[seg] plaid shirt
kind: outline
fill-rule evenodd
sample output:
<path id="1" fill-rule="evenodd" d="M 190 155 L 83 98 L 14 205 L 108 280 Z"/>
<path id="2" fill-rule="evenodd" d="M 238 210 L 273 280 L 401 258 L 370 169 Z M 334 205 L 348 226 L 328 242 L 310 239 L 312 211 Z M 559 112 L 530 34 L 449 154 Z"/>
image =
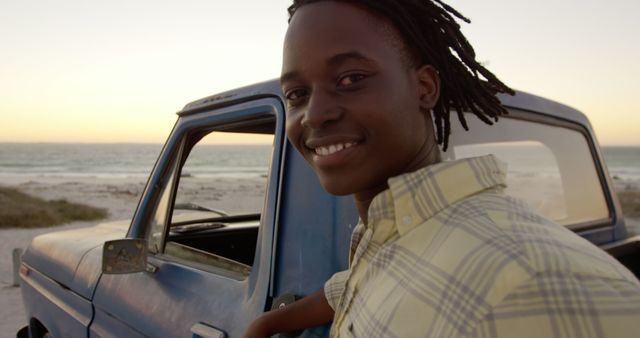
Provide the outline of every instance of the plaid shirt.
<path id="1" fill-rule="evenodd" d="M 361 224 L 354 230 L 349 270 L 337 273 L 325 285 L 325 296 L 335 311 L 332 336 L 341 337 L 640 337 L 640 282 L 612 257 L 572 232 L 543 218 L 532 211 L 521 201 L 504 195 L 506 168 L 493 155 L 433 165 L 415 172 L 389 179 L 389 188 L 374 198 L 369 209 L 367 227 Z"/>

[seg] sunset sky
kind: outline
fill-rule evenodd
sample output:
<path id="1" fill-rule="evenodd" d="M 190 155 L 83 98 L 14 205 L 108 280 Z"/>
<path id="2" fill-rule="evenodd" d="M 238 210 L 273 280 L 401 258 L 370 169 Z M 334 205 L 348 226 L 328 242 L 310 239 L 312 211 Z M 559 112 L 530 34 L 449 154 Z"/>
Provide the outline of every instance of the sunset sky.
<path id="1" fill-rule="evenodd" d="M 277 77 L 280 73 L 282 40 L 287 26 L 286 8 L 291 0 L 219 1 L 215 0 L 155 1 L 31 0 L 18 1 L 2 0 L 0 7 L 0 142 L 130 142 L 163 143 L 176 118 L 175 113 L 190 101 L 225 90 Z M 640 0 L 597 1 L 593 0 L 448 0 L 449 4 L 473 20 L 462 28 L 476 49 L 479 59 L 503 80 L 514 88 L 556 100 L 583 111 L 590 118 L 600 142 L 606 145 L 640 145 L 640 65 L 640 33 Z"/>

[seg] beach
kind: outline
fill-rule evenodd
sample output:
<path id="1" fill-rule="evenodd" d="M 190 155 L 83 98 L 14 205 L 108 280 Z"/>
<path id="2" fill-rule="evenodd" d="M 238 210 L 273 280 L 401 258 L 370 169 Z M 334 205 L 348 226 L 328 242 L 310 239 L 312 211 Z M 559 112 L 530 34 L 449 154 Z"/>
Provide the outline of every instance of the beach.
<path id="1" fill-rule="evenodd" d="M 32 195 L 46 199 L 65 199 L 70 201 L 108 209 L 109 214 L 108 218 L 100 221 L 86 222 L 78 222 L 50 228 L 26 229 L 8 229 L 0 230 L 0 305 L 0 338 L 15 337 L 15 332 L 21 327 L 27 324 L 19 288 L 11 285 L 13 280 L 11 254 L 14 248 L 26 249 L 33 236 L 53 231 L 92 226 L 101 222 L 131 219 L 146 183 L 146 177 L 103 177 L 99 178 L 87 176 L 45 176 L 33 174 L 34 175 L 0 175 L 0 185 L 15 188 Z M 182 194 L 198 204 L 212 206 L 230 212 L 241 211 L 248 208 L 261 207 L 264 177 L 245 178 L 238 185 L 238 178 L 228 177 L 203 178 L 184 177 L 180 185 L 185 187 Z M 635 190 L 640 192 L 640 180 L 616 179 L 614 183 L 616 188 L 621 191 Z M 627 218 L 627 224 L 635 233 L 640 234 L 640 219 Z"/>
<path id="2" fill-rule="evenodd" d="M 614 187 L 619 196 L 623 192 L 632 192 L 636 194 L 640 194 L 640 180 L 636 179 L 618 179 L 613 179 Z M 635 214 L 632 216 L 625 214 L 625 223 L 629 232 L 629 235 L 640 235 L 640 215 Z M 636 210 L 640 210 L 640 205 L 636 205 Z"/>
<path id="3" fill-rule="evenodd" d="M 89 222 L 75 222 L 70 224 L 48 228 L 24 229 L 0 229 L 0 305 L 0 338 L 14 337 L 18 329 L 26 325 L 27 323 L 19 287 L 12 286 L 13 281 L 12 252 L 14 248 L 26 249 L 33 237 L 47 232 L 91 226 L 106 221 L 131 218 L 145 183 L 143 179 L 105 179 L 97 180 L 93 178 L 39 177 L 35 175 L 31 176 L 0 176 L 0 186 L 14 187 L 25 193 L 46 199 L 65 199 L 71 202 L 81 203 L 106 208 L 110 216 L 105 220 Z"/>
<path id="4" fill-rule="evenodd" d="M 86 176 L 78 177 L 64 176 L 18 175 L 0 175 L 0 186 L 16 188 L 25 193 L 48 200 L 65 199 L 70 202 L 80 203 L 108 209 L 109 217 L 99 221 L 79 222 L 48 228 L 24 229 L 13 228 L 0 230 L 0 338 L 14 337 L 18 329 L 26 325 L 27 323 L 19 287 L 12 286 L 13 281 L 12 252 L 14 248 L 26 249 L 33 237 L 48 232 L 92 226 L 103 222 L 131 219 L 146 184 L 146 177 L 123 177 L 101 178 Z M 229 177 L 203 178 L 186 177 L 182 179 L 182 195 L 201 205 L 214 205 L 216 209 L 232 213 L 251 208 L 261 207 L 262 203 L 265 177 L 248 177 L 241 180 Z"/>

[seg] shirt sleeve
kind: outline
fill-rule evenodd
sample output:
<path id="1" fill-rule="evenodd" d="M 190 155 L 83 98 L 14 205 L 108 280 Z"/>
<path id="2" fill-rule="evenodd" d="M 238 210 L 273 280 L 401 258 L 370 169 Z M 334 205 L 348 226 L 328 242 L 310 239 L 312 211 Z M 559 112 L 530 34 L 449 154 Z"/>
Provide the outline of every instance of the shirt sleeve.
<path id="1" fill-rule="evenodd" d="M 570 276 L 560 273 L 543 276 L 536 276 L 513 290 L 486 315 L 479 322 L 468 337 L 502 337 L 515 336 L 523 338 L 544 337 L 570 338 L 575 337 L 634 337 L 639 333 L 630 328 L 636 326 L 640 315 L 640 294 L 637 284 L 628 281 L 606 279 L 593 276 Z"/>
<path id="2" fill-rule="evenodd" d="M 324 293 L 327 301 L 330 306 L 335 312 L 341 298 L 344 292 L 346 283 L 348 276 L 349 270 L 346 270 L 335 273 L 325 284 L 324 287 Z"/>

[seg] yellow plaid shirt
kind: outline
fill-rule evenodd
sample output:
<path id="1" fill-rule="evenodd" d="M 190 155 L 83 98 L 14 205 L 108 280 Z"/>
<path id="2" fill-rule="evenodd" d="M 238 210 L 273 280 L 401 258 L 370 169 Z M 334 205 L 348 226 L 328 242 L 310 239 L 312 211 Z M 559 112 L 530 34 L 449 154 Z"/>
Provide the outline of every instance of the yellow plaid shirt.
<path id="1" fill-rule="evenodd" d="M 360 224 L 354 230 L 349 270 L 337 273 L 325 285 L 325 294 L 335 313 L 331 334 L 338 337 L 640 337 L 640 282 L 613 258 L 572 232 L 543 218 L 531 210 L 521 201 L 504 195 L 506 167 L 493 156 L 487 156 L 438 164 L 388 180 L 390 188 L 376 196 L 369 209 L 367 226 Z"/>

